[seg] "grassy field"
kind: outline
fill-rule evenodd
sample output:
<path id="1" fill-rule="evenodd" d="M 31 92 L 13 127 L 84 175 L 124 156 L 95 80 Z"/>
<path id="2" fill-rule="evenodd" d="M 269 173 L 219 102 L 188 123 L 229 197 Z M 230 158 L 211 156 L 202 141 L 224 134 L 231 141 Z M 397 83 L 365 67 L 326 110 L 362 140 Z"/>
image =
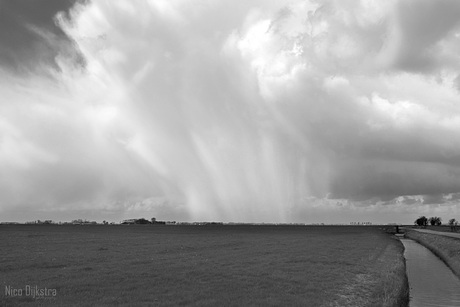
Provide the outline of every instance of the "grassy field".
<path id="1" fill-rule="evenodd" d="M 458 277 L 460 277 L 460 239 L 433 234 L 416 232 L 417 231 L 409 231 L 404 235 L 408 238 L 415 240 L 429 249 L 447 264 Z"/>
<path id="2" fill-rule="evenodd" d="M 108 226 L 1 226 L 0 227 L 0 279 L 2 283 L 0 306 L 26 305 L 93 306 L 132 305 L 222 305 L 239 306 L 243 305 L 300 306 L 404 306 L 408 297 L 402 243 L 375 227 L 352 227 L 256 226 L 154 226 L 150 225 Z M 56 296 L 38 299 L 25 295 L 25 285 L 56 290 Z M 6 295 L 6 287 L 23 289 L 22 296 Z"/>

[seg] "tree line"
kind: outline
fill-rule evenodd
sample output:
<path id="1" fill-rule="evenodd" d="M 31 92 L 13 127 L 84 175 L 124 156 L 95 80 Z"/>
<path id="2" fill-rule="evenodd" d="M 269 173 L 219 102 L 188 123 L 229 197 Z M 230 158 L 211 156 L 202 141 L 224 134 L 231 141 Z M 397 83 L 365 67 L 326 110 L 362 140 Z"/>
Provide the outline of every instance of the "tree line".
<path id="1" fill-rule="evenodd" d="M 442 225 L 442 220 L 441 218 L 436 216 L 428 218 L 424 216 L 421 216 L 415 220 L 414 224 L 419 226 L 423 226 L 423 227 L 428 225 L 428 223 L 432 226 L 438 226 Z M 453 218 L 449 220 L 448 224 L 451 228 L 451 231 L 457 231 L 458 223 L 458 221 L 454 218 Z"/>

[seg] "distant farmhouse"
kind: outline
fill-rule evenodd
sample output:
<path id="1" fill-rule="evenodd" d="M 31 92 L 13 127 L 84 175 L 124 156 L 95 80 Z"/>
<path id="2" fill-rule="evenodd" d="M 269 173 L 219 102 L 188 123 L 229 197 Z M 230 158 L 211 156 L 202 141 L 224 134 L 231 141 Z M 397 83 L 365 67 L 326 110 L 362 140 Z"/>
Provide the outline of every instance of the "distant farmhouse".
<path id="1" fill-rule="evenodd" d="M 149 221 L 143 218 L 138 218 L 140 219 L 127 219 L 122 221 L 121 224 L 125 225 L 142 224 L 147 224 L 170 225 L 175 225 L 176 223 L 175 221 L 169 222 L 161 221 L 157 221 L 156 218 L 152 218 L 151 221 Z"/>
<path id="2" fill-rule="evenodd" d="M 71 224 L 76 225 L 95 225 L 98 223 L 95 221 L 90 221 L 79 219 L 75 220 L 74 219 L 71 223 Z"/>

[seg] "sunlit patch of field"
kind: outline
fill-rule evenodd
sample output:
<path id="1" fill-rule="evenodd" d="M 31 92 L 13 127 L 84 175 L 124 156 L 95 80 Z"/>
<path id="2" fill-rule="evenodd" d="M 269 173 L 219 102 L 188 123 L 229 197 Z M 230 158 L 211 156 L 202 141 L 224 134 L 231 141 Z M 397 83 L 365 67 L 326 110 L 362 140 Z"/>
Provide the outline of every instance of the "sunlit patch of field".
<path id="1" fill-rule="evenodd" d="M 27 285 L 56 289 L 57 295 L 53 298 L 46 298 L 41 303 L 60 305 L 112 305 L 116 304 L 135 305 L 229 305 L 376 306 L 398 306 L 403 304 L 406 297 L 407 285 L 402 244 L 376 227 L 232 226 L 156 226 L 152 225 L 106 226 L 32 226 L 0 226 L 0 278 L 3 287 L 23 288 Z M 0 305 L 36 304 L 38 300 L 25 296 L 7 297 L 2 288 L 0 294 Z"/>

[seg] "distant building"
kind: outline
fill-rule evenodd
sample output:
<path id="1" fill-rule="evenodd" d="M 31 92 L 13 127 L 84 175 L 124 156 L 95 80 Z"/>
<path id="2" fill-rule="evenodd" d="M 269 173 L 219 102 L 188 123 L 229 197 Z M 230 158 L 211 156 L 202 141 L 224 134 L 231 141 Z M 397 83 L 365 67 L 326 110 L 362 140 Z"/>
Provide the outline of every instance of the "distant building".
<path id="1" fill-rule="evenodd" d="M 124 220 L 120 223 L 123 224 L 136 224 L 136 221 L 139 219 L 127 219 L 125 220 Z"/>
<path id="2" fill-rule="evenodd" d="M 138 218 L 140 219 L 127 219 L 122 221 L 121 224 L 127 225 L 128 224 L 151 224 L 153 223 L 143 218 Z"/>

